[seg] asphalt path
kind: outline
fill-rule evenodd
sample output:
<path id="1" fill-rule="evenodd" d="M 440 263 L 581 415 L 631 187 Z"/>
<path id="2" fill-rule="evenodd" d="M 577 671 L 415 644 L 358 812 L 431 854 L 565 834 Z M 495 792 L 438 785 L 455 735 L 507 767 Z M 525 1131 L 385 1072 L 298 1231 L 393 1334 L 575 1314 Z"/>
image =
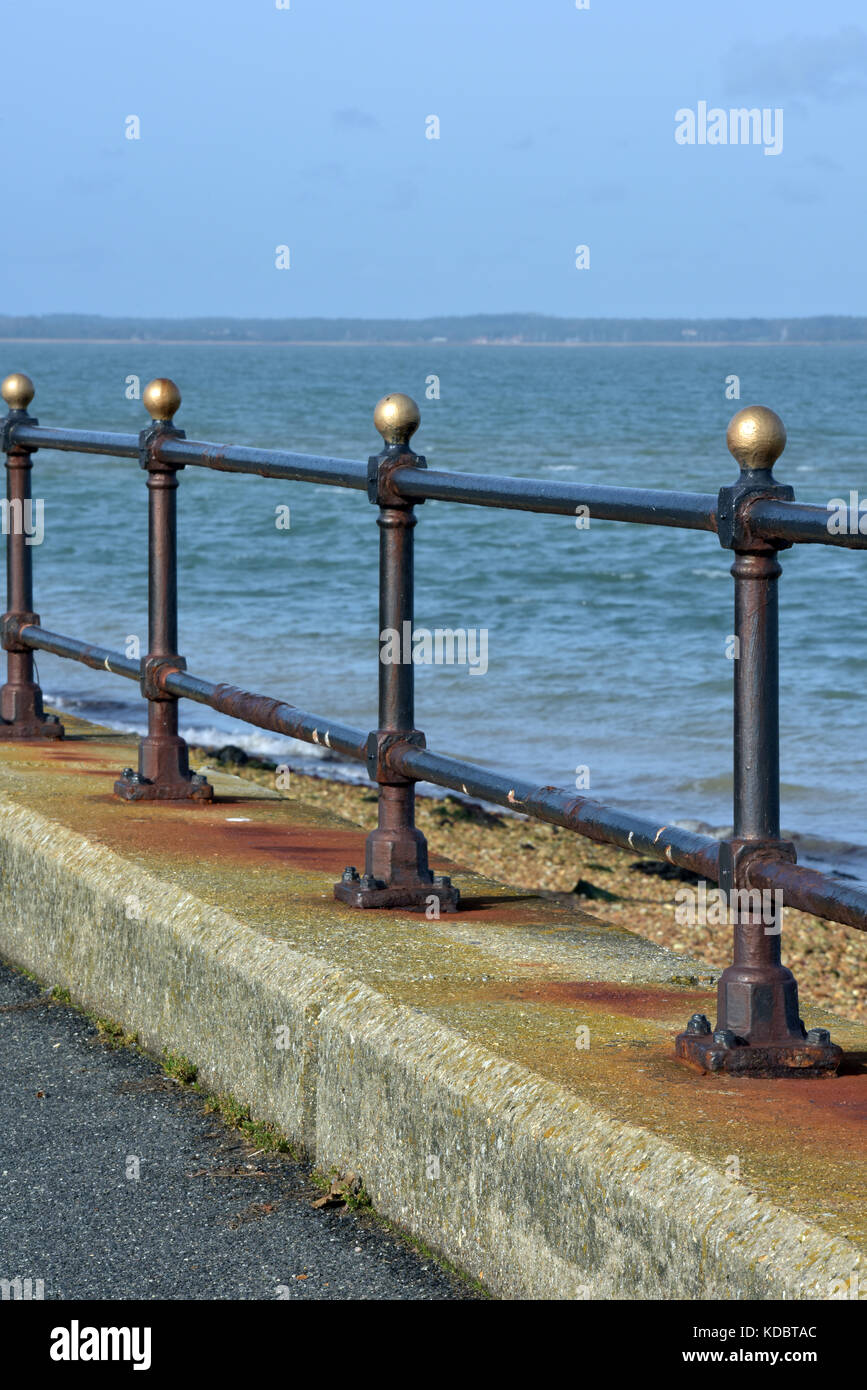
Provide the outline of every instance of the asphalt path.
<path id="1" fill-rule="evenodd" d="M 260 1152 L 206 1109 L 197 1093 L 167 1078 L 156 1063 L 132 1048 L 109 1049 L 87 1017 L 50 999 L 33 981 L 0 964 L 0 1279 L 42 1280 L 45 1300 L 113 1299 L 128 1300 L 469 1300 L 478 1296 L 384 1228 L 369 1214 L 340 1207 L 316 1210 L 311 1204 L 322 1195 L 306 1166 L 284 1155 Z"/>

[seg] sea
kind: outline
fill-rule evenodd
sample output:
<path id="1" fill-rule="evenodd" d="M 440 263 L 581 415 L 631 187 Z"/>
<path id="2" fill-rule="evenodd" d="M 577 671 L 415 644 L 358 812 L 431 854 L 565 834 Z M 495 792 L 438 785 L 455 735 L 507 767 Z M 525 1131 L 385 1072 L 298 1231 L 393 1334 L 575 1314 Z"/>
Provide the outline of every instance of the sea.
<path id="1" fill-rule="evenodd" d="M 172 376 L 184 395 L 177 421 L 190 438 L 365 459 L 380 446 L 371 420 L 375 403 L 387 391 L 405 391 L 419 402 L 423 422 L 413 444 L 438 469 L 716 493 L 738 473 L 724 442 L 727 422 L 737 409 L 755 402 L 773 407 L 786 422 L 789 443 L 775 471 L 807 503 L 867 494 L 867 345 L 685 346 L 557 346 L 418 344 L 408 346 L 6 342 L 0 345 L 1 371 L 26 370 L 37 386 L 32 412 L 46 425 L 134 432 L 148 422 L 138 393 L 152 376 Z M 417 722 L 432 749 L 545 783 L 586 788 L 592 797 L 668 821 L 722 832 L 731 824 L 732 560 L 712 534 L 594 520 L 583 530 L 572 519 L 430 501 L 419 507 L 416 534 L 416 627 L 487 631 L 487 671 L 435 664 L 417 666 Z M 186 468 L 179 477 L 180 645 L 191 672 L 269 695 L 366 730 L 376 725 L 378 642 L 376 511 L 360 492 Z M 829 547 L 799 546 L 781 556 L 781 744 L 783 829 L 797 836 L 800 860 L 867 881 L 864 604 L 867 593 L 867 555 Z M 44 538 L 33 554 L 37 611 L 48 629 L 120 651 L 147 637 L 147 508 L 145 478 L 135 461 L 41 450 L 34 459 L 34 497 L 44 501 Z M 134 683 L 41 653 L 38 678 L 54 707 L 125 730 L 144 730 L 145 710 Z M 319 749 L 245 726 L 190 702 L 181 702 L 181 729 L 190 740 L 213 747 L 231 744 L 321 775 L 358 778 L 364 773 Z"/>

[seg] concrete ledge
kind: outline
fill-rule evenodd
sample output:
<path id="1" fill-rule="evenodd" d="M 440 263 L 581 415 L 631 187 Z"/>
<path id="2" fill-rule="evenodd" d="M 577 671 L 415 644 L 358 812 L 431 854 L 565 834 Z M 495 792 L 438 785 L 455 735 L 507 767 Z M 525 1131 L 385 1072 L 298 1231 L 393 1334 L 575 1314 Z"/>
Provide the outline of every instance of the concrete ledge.
<path id="1" fill-rule="evenodd" d="M 377 1208 L 440 1249 L 502 1297 L 558 1299 L 827 1298 L 834 1281 L 861 1267 L 859 1250 L 758 1199 L 705 1163 L 641 1130 L 598 1115 L 560 1089 L 407 1011 L 397 1011 L 365 992 L 323 1011 L 320 1017 L 320 1088 L 317 1124 L 317 1148 L 338 1166 L 358 1165 Z M 431 1157 L 439 1158 L 439 1179 L 427 1179 Z"/>
<path id="2" fill-rule="evenodd" d="M 682 1130 L 676 1143 L 654 1128 L 623 1120 L 603 1098 L 584 1095 L 444 1020 L 446 1004 L 403 1003 L 397 983 L 384 992 L 317 949 L 301 950 L 183 887 L 171 865 L 161 860 L 158 873 L 30 805 L 24 782 L 13 770 L 0 806 L 0 956 L 69 991 L 75 1002 L 121 1022 L 151 1048 L 175 1050 L 194 1061 L 208 1086 L 231 1092 L 258 1117 L 273 1121 L 323 1168 L 358 1171 L 378 1210 L 423 1239 L 503 1298 L 826 1298 L 859 1271 L 867 1287 L 860 1232 L 848 1238 L 727 1176 L 724 1165 L 697 1153 Z M 463 953 L 489 946 L 490 969 L 516 949 L 514 934 L 467 919 L 448 928 Z M 647 956 L 642 979 L 656 975 L 690 977 L 696 966 L 630 937 L 629 953 Z M 560 962 L 579 925 L 542 923 L 552 942 L 546 980 L 573 980 Z M 406 925 L 408 954 L 423 937 L 425 924 Z M 362 938 L 369 914 L 357 913 L 348 925 Z M 639 1048 L 644 1024 L 639 1018 L 629 1046 Z M 449 955 L 435 938 L 430 960 Z M 797 1089 L 814 1082 L 760 1083 Z M 457 988 L 445 972 L 436 987 Z M 407 921 L 389 913 L 393 932 Z M 840 1182 L 851 1185 L 851 1171 L 844 1165 Z M 710 1104 L 706 1087 L 694 1105 Z M 604 952 L 617 956 L 608 933 Z"/>

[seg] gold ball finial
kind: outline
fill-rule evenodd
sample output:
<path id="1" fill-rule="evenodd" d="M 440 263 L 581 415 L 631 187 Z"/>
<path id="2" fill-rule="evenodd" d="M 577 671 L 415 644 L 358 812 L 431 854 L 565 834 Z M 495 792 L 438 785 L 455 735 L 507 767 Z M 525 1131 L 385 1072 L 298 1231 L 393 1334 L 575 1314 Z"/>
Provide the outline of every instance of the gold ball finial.
<path id="1" fill-rule="evenodd" d="M 402 393 L 390 393 L 379 401 L 374 412 L 374 423 L 387 445 L 406 445 L 419 426 L 420 422 L 420 413 L 418 405 L 411 397 Z"/>
<path id="2" fill-rule="evenodd" d="M 749 406 L 736 413 L 729 424 L 726 437 L 729 450 L 738 462 L 742 470 L 770 470 L 785 448 L 787 435 L 783 420 L 772 410 L 762 406 Z"/>
<path id="3" fill-rule="evenodd" d="M 142 398 L 145 406 L 152 418 L 156 421 L 171 421 L 179 407 L 182 399 L 180 391 L 176 384 L 169 378 L 158 378 L 151 381 L 144 390 Z"/>
<path id="4" fill-rule="evenodd" d="M 7 376 L 0 386 L 0 393 L 11 410 L 26 410 L 35 395 L 35 388 L 31 379 L 24 373 L 15 372 Z"/>

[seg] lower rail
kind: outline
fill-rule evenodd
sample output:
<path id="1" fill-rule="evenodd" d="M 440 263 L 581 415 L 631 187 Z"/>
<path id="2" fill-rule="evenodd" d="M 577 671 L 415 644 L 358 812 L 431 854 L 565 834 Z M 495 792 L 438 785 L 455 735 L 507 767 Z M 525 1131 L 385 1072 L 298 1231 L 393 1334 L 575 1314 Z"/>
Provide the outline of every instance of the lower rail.
<path id="1" fill-rule="evenodd" d="M 569 830 L 586 838 L 671 863 L 715 882 L 719 882 L 719 841 L 675 825 L 662 824 L 553 786 L 515 778 L 402 741 L 395 741 L 386 754 L 390 766 L 405 777 L 463 793 Z M 169 695 L 194 701 L 259 728 L 321 746 L 364 764 L 368 756 L 368 735 L 362 731 L 300 709 L 289 703 L 223 683 L 214 683 L 167 665 L 154 676 L 155 683 Z M 826 876 L 796 864 L 761 863 L 752 868 L 750 887 L 785 893 L 786 905 L 867 931 L 867 891 L 831 882 Z M 49 652 L 138 682 L 141 662 L 116 652 L 33 626 L 19 626 L 14 633 L 27 648 Z"/>

